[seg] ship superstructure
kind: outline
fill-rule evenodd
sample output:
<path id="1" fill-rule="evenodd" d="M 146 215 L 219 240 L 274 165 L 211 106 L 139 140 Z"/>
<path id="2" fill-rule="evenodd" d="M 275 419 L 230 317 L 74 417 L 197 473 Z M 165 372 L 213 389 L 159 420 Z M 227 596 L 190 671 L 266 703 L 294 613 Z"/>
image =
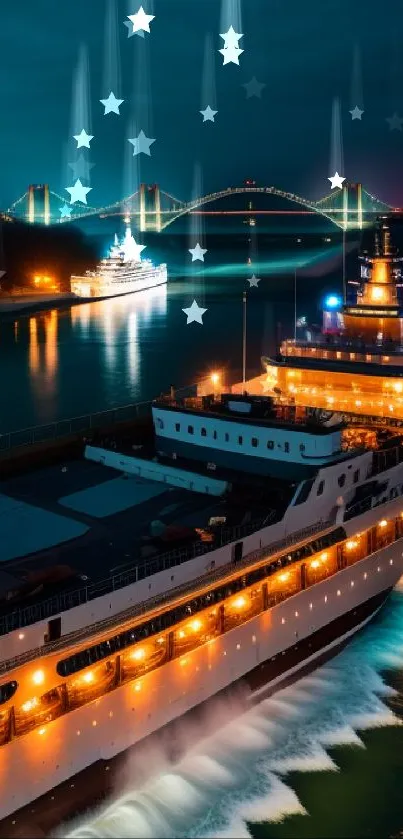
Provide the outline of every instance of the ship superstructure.
<path id="1" fill-rule="evenodd" d="M 137 244 L 132 235 L 130 227 L 127 227 L 124 239 L 120 244 L 116 235 L 114 244 L 111 248 L 107 257 L 101 260 L 95 271 L 86 271 L 84 276 L 71 276 L 71 291 L 78 297 L 89 299 L 96 299 L 127 294 L 155 287 L 167 283 L 167 267 L 165 263 L 155 266 L 150 260 L 141 258 L 141 254 L 145 247 Z"/>
<path id="2" fill-rule="evenodd" d="M 354 302 L 346 302 L 339 311 L 324 311 L 323 332 L 306 340 L 288 339 L 282 342 L 278 358 L 263 358 L 266 374 L 259 382 L 260 392 L 275 393 L 286 401 L 292 400 L 296 405 L 311 406 L 331 411 L 338 411 L 348 416 L 363 415 L 375 421 L 384 420 L 394 422 L 403 420 L 403 313 L 401 293 L 402 283 L 402 258 L 394 254 L 390 239 L 390 229 L 387 217 L 378 222 L 373 256 L 361 256 L 361 275 L 359 280 L 347 283 Z"/>
<path id="3" fill-rule="evenodd" d="M 305 342 L 290 342 L 297 354 L 266 362 L 269 374 L 229 388 L 215 374 L 193 395 L 182 396 L 173 389 L 153 402 L 154 445 L 146 452 L 127 431 L 109 441 L 95 438 L 86 445 L 85 458 L 137 482 L 143 502 L 108 527 L 104 517 L 95 564 L 85 546 L 75 553 L 81 585 L 62 593 L 55 589 L 43 600 L 37 589 L 18 593 L 17 608 L 9 600 L 0 621 L 0 773 L 1 765 L 0 835 L 11 836 L 15 825 L 21 830 L 33 821 L 48 833 L 71 814 L 70 790 L 77 789 L 74 808 L 81 808 L 100 797 L 111 762 L 128 749 L 172 725 L 179 718 L 241 683 L 250 702 L 284 685 L 336 653 L 378 611 L 403 573 L 403 437 L 392 414 L 382 425 L 380 411 L 370 423 L 364 402 L 383 388 L 383 372 L 400 349 L 396 318 L 400 320 L 398 271 L 384 227 L 375 256 L 365 262 L 356 302 L 348 306 L 324 329 L 319 358 L 308 365 Z M 368 386 L 356 409 L 344 410 L 339 375 L 346 376 L 350 387 Z M 113 546 L 127 526 L 138 560 L 113 560 Z M 333 402 L 304 396 L 310 372 L 322 377 L 318 389 L 333 388 Z M 109 575 L 92 579 L 101 557 L 110 556 Z M 393 387 L 387 390 L 396 416 L 400 391 Z M 387 299 L 373 304 L 374 288 L 381 288 Z M 377 356 L 377 363 L 358 358 L 357 341 L 361 343 L 361 355 Z M 371 334 L 374 342 L 371 354 L 362 346 Z M 284 371 L 285 386 L 278 373 L 271 382 L 271 369 Z M 393 371 L 392 386 L 400 381 Z"/>

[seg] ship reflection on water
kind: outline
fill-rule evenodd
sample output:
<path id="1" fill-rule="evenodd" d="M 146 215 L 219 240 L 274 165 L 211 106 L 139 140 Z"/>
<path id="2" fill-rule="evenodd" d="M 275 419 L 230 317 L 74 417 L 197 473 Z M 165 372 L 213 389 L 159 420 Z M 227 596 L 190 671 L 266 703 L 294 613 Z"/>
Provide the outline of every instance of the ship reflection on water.
<path id="1" fill-rule="evenodd" d="M 153 289 L 97 302 L 74 305 L 70 308 L 40 312 L 14 323 L 13 343 L 27 351 L 27 364 L 29 372 L 28 384 L 34 404 L 38 423 L 45 423 L 74 414 L 74 409 L 59 405 L 61 391 L 68 397 L 62 385 L 62 378 L 71 382 L 72 376 L 78 374 L 79 354 L 75 353 L 73 357 L 69 349 L 74 342 L 79 346 L 82 359 L 87 347 L 92 363 L 88 365 L 88 355 L 84 359 L 83 369 L 88 376 L 98 375 L 106 391 L 113 390 L 123 371 L 128 388 L 135 388 L 136 392 L 126 401 L 136 401 L 141 371 L 141 341 L 152 320 L 154 326 L 164 326 L 167 310 L 167 286 L 161 286 Z M 106 399 L 103 395 L 101 407 L 114 401 L 113 396 Z M 75 374 L 71 367 L 73 362 L 76 369 Z M 82 413 L 88 411 L 86 406 Z"/>

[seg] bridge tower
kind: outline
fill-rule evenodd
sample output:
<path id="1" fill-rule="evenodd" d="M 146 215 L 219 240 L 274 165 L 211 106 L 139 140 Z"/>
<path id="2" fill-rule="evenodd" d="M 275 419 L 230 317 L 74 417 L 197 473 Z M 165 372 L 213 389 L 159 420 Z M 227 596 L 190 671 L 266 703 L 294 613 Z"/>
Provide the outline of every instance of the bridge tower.
<path id="1" fill-rule="evenodd" d="M 361 230 L 363 225 L 362 187 L 362 184 L 358 183 L 344 183 L 342 189 L 342 216 L 343 228 L 346 230 L 350 228 L 357 228 Z"/>
<path id="2" fill-rule="evenodd" d="M 140 232 L 151 231 L 161 232 L 161 204 L 160 187 L 156 184 L 149 186 L 142 183 L 139 190 L 140 194 Z"/>
<path id="3" fill-rule="evenodd" d="M 46 183 L 45 185 L 30 185 L 28 188 L 28 222 L 33 223 L 40 221 L 47 225 L 50 223 L 50 204 L 49 187 Z M 39 197 L 40 210 L 36 213 L 36 209 L 38 202 Z"/>

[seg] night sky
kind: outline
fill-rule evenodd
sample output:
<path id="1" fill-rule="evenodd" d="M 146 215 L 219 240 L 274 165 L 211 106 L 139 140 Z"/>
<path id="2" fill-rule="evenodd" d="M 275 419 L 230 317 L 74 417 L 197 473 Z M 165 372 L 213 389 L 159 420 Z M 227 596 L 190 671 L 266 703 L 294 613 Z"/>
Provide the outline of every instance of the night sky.
<path id="1" fill-rule="evenodd" d="M 2 110 L 0 141 L 0 205 L 5 209 L 33 183 L 47 183 L 60 194 L 75 181 L 66 161 L 74 161 L 73 124 L 79 98 L 91 124 L 79 126 L 95 136 L 90 149 L 82 151 L 93 164 L 88 205 L 103 206 L 121 198 L 130 180 L 127 161 L 133 150 L 127 141 L 134 126 L 156 140 L 148 157 L 141 153 L 140 169 L 134 177 L 160 186 L 181 200 L 190 200 L 195 181 L 195 164 L 200 163 L 203 191 L 208 192 L 238 184 L 246 177 L 315 199 L 330 192 L 332 115 L 334 98 L 340 98 L 345 177 L 359 181 L 377 196 L 396 205 L 403 206 L 403 131 L 391 131 L 386 119 L 396 112 L 403 117 L 403 17 L 401 0 L 258 0 L 142 0 L 145 12 L 156 14 L 148 35 L 130 37 L 122 21 L 139 10 L 141 0 L 20 0 L 7 3 L 2 11 L 0 43 Z M 239 66 L 222 64 L 220 31 L 223 11 L 228 15 L 232 9 L 241 13 L 243 40 Z M 118 115 L 105 116 L 99 100 L 109 96 L 105 81 L 120 70 L 121 84 L 114 93 L 125 100 Z M 105 15 L 110 2 L 116 7 L 118 47 L 105 45 Z M 74 85 L 81 43 L 88 49 L 89 76 Z M 266 85 L 260 98 L 248 98 L 242 85 L 254 76 Z M 203 123 L 199 110 L 210 104 L 219 111 L 214 122 Z M 212 34 L 213 56 L 205 64 L 205 38 Z M 357 105 L 365 110 L 361 121 L 352 119 L 348 110 Z M 203 103 L 203 83 L 216 101 Z M 90 95 L 87 106 L 84 87 L 88 83 Z M 353 71 L 355 48 L 359 63 Z"/>

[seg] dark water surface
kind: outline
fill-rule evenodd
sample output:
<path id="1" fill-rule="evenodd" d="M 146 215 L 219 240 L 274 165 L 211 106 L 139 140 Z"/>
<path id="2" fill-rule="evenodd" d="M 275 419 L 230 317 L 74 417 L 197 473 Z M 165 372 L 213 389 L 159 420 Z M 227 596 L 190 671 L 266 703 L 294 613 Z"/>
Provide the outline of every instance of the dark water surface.
<path id="1" fill-rule="evenodd" d="M 17 430 L 153 398 L 172 383 L 179 387 L 193 383 L 218 367 L 242 369 L 242 292 L 250 287 L 246 279 L 253 271 L 262 278 L 258 288 L 251 288 L 248 294 L 248 368 L 260 371 L 260 356 L 275 351 L 279 321 L 284 335 L 293 333 L 294 303 L 294 267 L 301 263 L 307 265 L 297 281 L 298 313 L 320 317 L 317 308 L 325 290 L 340 290 L 340 247 L 336 241 L 325 244 L 317 236 L 313 245 L 309 240 L 296 252 L 294 237 L 291 251 L 283 244 L 268 239 L 257 264 L 247 265 L 248 243 L 244 234 L 236 249 L 225 247 L 222 239 L 205 257 L 205 263 L 191 264 L 188 239 L 175 240 L 175 247 L 152 249 L 153 259 L 166 259 L 171 280 L 167 287 L 104 301 L 0 320 L 0 432 Z M 191 305 L 193 298 L 206 309 L 202 326 L 196 323 L 188 325 L 182 308 Z"/>

